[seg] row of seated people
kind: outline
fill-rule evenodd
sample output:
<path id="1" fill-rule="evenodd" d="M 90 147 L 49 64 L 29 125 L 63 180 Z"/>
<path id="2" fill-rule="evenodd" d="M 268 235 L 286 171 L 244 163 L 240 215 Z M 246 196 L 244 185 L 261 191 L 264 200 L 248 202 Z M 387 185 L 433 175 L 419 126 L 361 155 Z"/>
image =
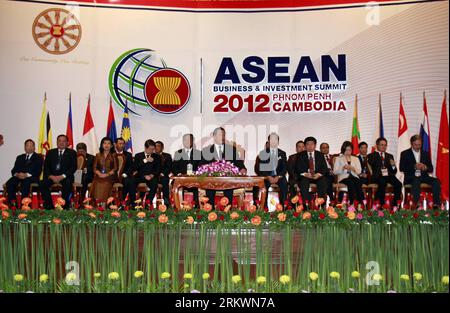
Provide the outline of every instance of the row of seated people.
<path id="1" fill-rule="evenodd" d="M 61 187 L 62 195 L 68 207 L 73 190 L 74 174 L 77 169 L 82 169 L 81 192 L 84 196 L 87 190 L 92 198 L 103 201 L 111 196 L 114 184 L 120 182 L 123 187 L 123 196 L 128 195 L 129 202 L 133 206 L 139 184 L 144 184 L 148 187 L 149 199 L 154 199 L 158 185 L 162 186 L 164 203 L 169 203 L 170 179 L 171 175 L 183 175 L 196 170 L 202 164 L 224 159 L 233 163 L 239 168 L 242 174 L 246 174 L 246 168 L 235 147 L 226 143 L 224 129 L 219 127 L 213 133 L 214 143 L 200 151 L 193 146 L 194 138 L 192 134 L 183 135 L 183 148 L 175 152 L 173 160 L 170 154 L 163 152 L 164 145 L 161 141 L 146 140 L 144 151 L 133 156 L 124 149 L 124 139 L 118 138 L 114 144 L 109 138 L 102 138 L 99 153 L 93 156 L 86 153 L 86 147 L 83 143 L 77 144 L 77 152 L 68 148 L 67 136 L 61 134 L 57 139 L 57 148 L 49 150 L 44 161 L 42 157 L 34 152 L 35 146 L 32 140 L 25 141 L 25 153 L 17 157 L 10 180 L 6 184 L 9 202 L 14 201 L 16 189 L 20 185 L 21 195 L 28 196 L 32 182 L 38 184 L 44 201 L 44 207 L 48 209 L 53 207 L 50 190 L 55 183 Z M 317 140 L 309 136 L 303 142 L 299 141 L 296 146 L 297 153 L 287 157 L 285 152 L 279 148 L 279 135 L 271 133 L 265 148 L 258 155 L 255 166 L 256 175 L 265 177 L 266 188 L 276 184 L 280 190 L 280 202 L 285 203 L 288 194 L 292 195 L 300 193 L 304 201 L 311 200 L 310 183 L 316 184 L 318 196 L 325 198 L 327 194 L 334 200 L 333 185 L 335 181 L 347 186 L 349 200 L 363 201 L 362 184 L 374 183 L 378 186 L 375 197 L 380 204 L 384 205 L 385 191 L 388 183 L 392 185 L 394 190 L 394 203 L 397 203 L 401 196 L 402 184 L 395 176 L 398 170 L 392 155 L 386 152 L 387 140 L 381 137 L 376 141 L 377 151 L 367 155 L 367 144 L 363 143 L 359 145 L 361 154 L 354 157 L 352 144 L 347 141 L 343 143 L 340 156 L 330 156 L 328 143 L 320 144 L 320 151 L 316 150 Z M 405 174 L 405 184 L 411 184 L 413 197 L 415 202 L 419 200 L 421 183 L 431 184 L 435 206 L 440 204 L 440 185 L 438 179 L 429 176 L 433 169 L 428 155 L 422 152 L 420 136 L 416 135 L 411 138 L 411 148 L 402 152 L 399 169 Z M 232 202 L 233 190 L 223 190 L 224 195 Z M 209 199 L 215 199 L 215 190 L 206 190 L 206 194 Z M 198 199 L 198 190 L 190 189 L 194 194 L 194 199 Z M 258 192 L 256 188 L 253 193 L 256 199 Z M 39 180 L 43 167 L 43 179 Z M 289 180 L 285 179 L 288 173 Z"/>

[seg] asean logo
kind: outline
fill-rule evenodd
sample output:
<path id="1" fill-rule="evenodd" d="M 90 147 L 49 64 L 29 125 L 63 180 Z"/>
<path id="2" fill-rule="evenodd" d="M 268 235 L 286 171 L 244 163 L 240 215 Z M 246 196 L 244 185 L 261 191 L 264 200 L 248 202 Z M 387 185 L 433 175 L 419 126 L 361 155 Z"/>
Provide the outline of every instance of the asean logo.
<path id="1" fill-rule="evenodd" d="M 61 54 L 65 54 L 76 48 L 81 39 L 82 31 L 80 23 L 74 14 L 64 9 L 52 8 L 41 12 L 35 19 L 32 26 L 32 33 L 34 41 L 40 48 L 48 53 L 57 55 Z"/>
<path id="2" fill-rule="evenodd" d="M 170 114 L 178 112 L 186 106 L 189 100 L 191 92 L 189 82 L 183 73 L 173 68 L 168 67 L 166 63 L 154 50 L 148 49 L 133 49 L 122 54 L 114 63 L 111 68 L 109 76 L 109 87 L 111 96 L 116 103 L 123 108 L 126 104 L 130 112 L 140 115 L 140 109 L 151 108 L 159 113 L 166 114 Z"/>

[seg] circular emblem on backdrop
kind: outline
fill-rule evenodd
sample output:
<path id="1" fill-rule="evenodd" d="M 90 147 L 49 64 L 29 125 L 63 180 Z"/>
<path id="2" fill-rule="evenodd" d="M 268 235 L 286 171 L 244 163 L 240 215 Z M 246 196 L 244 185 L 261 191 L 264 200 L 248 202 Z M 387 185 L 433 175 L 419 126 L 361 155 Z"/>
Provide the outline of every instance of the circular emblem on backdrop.
<path id="1" fill-rule="evenodd" d="M 44 11 L 35 18 L 32 28 L 32 32 L 34 40 L 41 49 L 51 54 L 64 54 L 69 52 L 76 48 L 81 39 L 82 32 L 81 25 L 74 14 L 64 9 L 53 8 Z"/>
<path id="2" fill-rule="evenodd" d="M 145 85 L 145 96 L 148 103 L 152 108 L 161 113 L 174 113 L 182 109 L 188 101 L 190 96 L 190 90 L 188 81 L 182 73 L 174 69 L 166 68 L 153 72 L 147 79 Z"/>

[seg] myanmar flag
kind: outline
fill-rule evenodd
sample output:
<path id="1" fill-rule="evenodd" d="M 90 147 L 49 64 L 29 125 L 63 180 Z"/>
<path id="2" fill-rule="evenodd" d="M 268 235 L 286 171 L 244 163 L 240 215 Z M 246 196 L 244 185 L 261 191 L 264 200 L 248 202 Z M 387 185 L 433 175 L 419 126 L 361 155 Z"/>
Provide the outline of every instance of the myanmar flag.
<path id="1" fill-rule="evenodd" d="M 358 147 L 360 136 L 359 126 L 358 119 L 358 114 L 357 107 L 358 101 L 357 94 L 355 98 L 355 103 L 353 119 L 352 132 L 351 140 L 353 147 L 353 154 L 359 154 L 359 147 Z"/>

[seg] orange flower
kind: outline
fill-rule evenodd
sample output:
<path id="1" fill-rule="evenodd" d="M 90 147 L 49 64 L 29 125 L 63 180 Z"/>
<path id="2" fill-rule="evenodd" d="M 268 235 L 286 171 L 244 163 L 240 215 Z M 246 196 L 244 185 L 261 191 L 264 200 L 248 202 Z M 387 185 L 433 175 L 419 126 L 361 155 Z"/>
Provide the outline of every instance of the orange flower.
<path id="1" fill-rule="evenodd" d="M 300 198 L 296 195 L 297 196 L 294 196 L 291 200 L 292 203 L 294 204 L 298 203 L 299 199 Z"/>
<path id="2" fill-rule="evenodd" d="M 276 205 L 276 211 L 278 212 L 282 212 L 283 210 L 283 205 L 279 203 Z"/>
<path id="3" fill-rule="evenodd" d="M 158 221 L 161 223 L 166 223 L 168 222 L 168 218 L 165 214 L 161 214 L 158 218 Z"/>
<path id="4" fill-rule="evenodd" d="M 85 204 L 84 207 L 86 210 L 92 210 L 93 208 L 93 206 L 88 204 Z"/>
<path id="5" fill-rule="evenodd" d="M 89 196 L 88 198 L 86 198 L 84 199 L 83 204 L 88 203 L 92 200 Z"/>
<path id="6" fill-rule="evenodd" d="M 186 204 L 182 206 L 182 210 L 187 211 L 189 211 L 193 208 L 188 204 Z"/>
<path id="7" fill-rule="evenodd" d="M 222 197 L 220 200 L 220 205 L 224 206 L 224 207 L 228 205 L 229 203 L 229 199 L 226 197 Z"/>
<path id="8" fill-rule="evenodd" d="M 2 196 L 0 198 L 0 203 L 4 203 L 2 202 L 6 201 L 6 197 Z"/>
<path id="9" fill-rule="evenodd" d="M 279 213 L 277 217 L 278 217 L 279 221 L 284 222 L 286 219 L 286 214 L 284 213 Z"/>
<path id="10" fill-rule="evenodd" d="M 207 197 L 201 197 L 200 202 L 203 203 L 208 203 L 209 202 L 209 198 Z"/>
<path id="11" fill-rule="evenodd" d="M 259 226 L 261 223 L 261 217 L 259 215 L 255 215 L 251 220 L 251 223 L 256 226 Z"/>
<path id="12" fill-rule="evenodd" d="M 303 205 L 301 204 L 296 207 L 296 212 L 299 213 L 303 211 L 304 209 Z"/>
<path id="13" fill-rule="evenodd" d="M 335 212 L 335 209 L 331 206 L 329 206 L 329 208 L 328 206 L 326 210 L 328 214 L 332 212 Z"/>
<path id="14" fill-rule="evenodd" d="M 203 207 L 203 210 L 207 212 L 211 211 L 212 209 L 212 205 L 208 203 L 205 203 Z"/>
<path id="15" fill-rule="evenodd" d="M 343 205 L 341 204 L 343 203 L 338 203 L 337 205 L 336 203 L 336 207 L 340 209 L 340 207 L 341 209 Z"/>
<path id="16" fill-rule="evenodd" d="M 21 219 L 25 219 L 27 216 L 27 214 L 23 213 L 22 213 L 18 215 L 18 218 Z"/>
<path id="17" fill-rule="evenodd" d="M 337 219 L 338 218 L 338 214 L 337 213 L 333 211 L 333 212 L 328 213 L 328 216 L 333 219 Z"/>
<path id="18" fill-rule="evenodd" d="M 210 212 L 208 215 L 208 220 L 212 222 L 213 220 L 214 222 L 217 218 L 217 214 L 214 212 Z"/>
<path id="19" fill-rule="evenodd" d="M 254 213 L 256 210 L 256 206 L 254 205 L 252 205 L 248 207 L 247 210 L 249 213 Z"/>
<path id="20" fill-rule="evenodd" d="M 1 211 L 9 209 L 7 208 L 9 207 L 5 204 L 1 202 L 0 203 L 0 209 Z"/>
<path id="21" fill-rule="evenodd" d="M 21 205 L 27 206 L 33 201 L 28 197 L 24 197 L 21 202 L 23 204 Z"/>
<path id="22" fill-rule="evenodd" d="M 307 220 L 309 220 L 311 217 L 311 213 L 307 212 L 304 212 L 302 216 L 302 219 Z"/>
<path id="23" fill-rule="evenodd" d="M 56 201 L 56 205 L 64 206 L 66 203 L 66 202 L 62 197 L 58 197 Z"/>
<path id="24" fill-rule="evenodd" d="M 107 200 L 107 205 L 108 205 L 114 202 L 115 198 L 114 200 L 114 197 L 109 197 Z"/>
<path id="25" fill-rule="evenodd" d="M 227 205 L 224 209 L 224 212 L 227 213 L 228 213 L 231 208 L 231 205 Z"/>
<path id="26" fill-rule="evenodd" d="M 117 211 L 113 211 L 111 214 L 111 216 L 116 218 L 120 218 L 121 216 L 120 212 Z"/>
<path id="27" fill-rule="evenodd" d="M 325 201 L 323 198 L 319 197 L 317 198 L 316 198 L 315 202 L 316 206 L 318 206 L 322 205 Z"/>
<path id="28" fill-rule="evenodd" d="M 354 220 L 356 216 L 355 212 L 348 212 L 347 215 L 348 219 L 353 220 Z"/>
<path id="29" fill-rule="evenodd" d="M 233 212 L 230 214 L 230 218 L 234 220 L 238 218 L 239 218 L 239 214 L 237 212 Z"/>
<path id="30" fill-rule="evenodd" d="M 146 213 L 142 211 L 138 212 L 136 216 L 141 219 L 145 218 L 146 217 Z"/>
<path id="31" fill-rule="evenodd" d="M 23 205 L 21 209 L 23 211 L 30 211 L 31 209 L 29 206 L 25 205 Z"/>
<path id="32" fill-rule="evenodd" d="M 118 206 L 116 205 L 111 205 L 110 208 L 112 210 L 118 210 Z"/>
<path id="33" fill-rule="evenodd" d="M 189 224 L 193 224 L 194 220 L 192 216 L 188 216 L 186 219 L 186 223 Z"/>
<path id="34" fill-rule="evenodd" d="M 59 218 L 54 218 L 53 221 L 53 223 L 57 224 L 61 224 L 61 219 Z"/>
<path id="35" fill-rule="evenodd" d="M 160 204 L 158 207 L 159 211 L 163 213 L 166 212 L 167 208 L 167 206 L 163 204 Z"/>
<path id="36" fill-rule="evenodd" d="M 2 218 L 5 219 L 9 218 L 10 215 L 9 212 L 5 211 L 2 211 Z"/>
<path id="37" fill-rule="evenodd" d="M 91 211 L 88 215 L 92 218 L 96 218 L 96 214 L 92 212 Z"/>

